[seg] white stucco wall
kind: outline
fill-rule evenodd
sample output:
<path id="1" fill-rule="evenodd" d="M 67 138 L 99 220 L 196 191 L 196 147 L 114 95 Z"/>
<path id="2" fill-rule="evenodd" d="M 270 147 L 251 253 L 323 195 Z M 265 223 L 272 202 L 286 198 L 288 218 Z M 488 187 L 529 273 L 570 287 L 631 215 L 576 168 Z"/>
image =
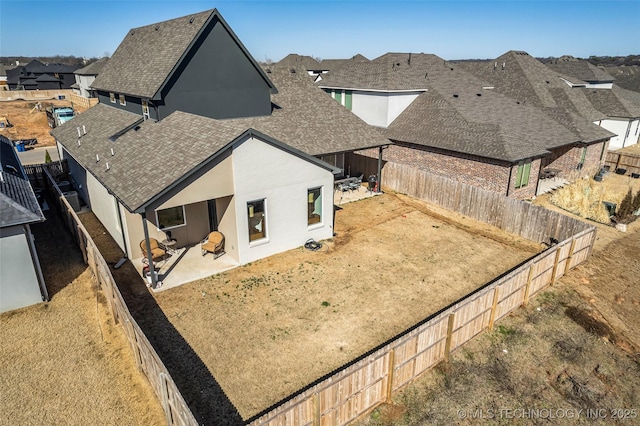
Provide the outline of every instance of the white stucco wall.
<path id="1" fill-rule="evenodd" d="M 610 119 L 605 119 L 600 122 L 596 122 L 596 124 L 600 124 L 600 126 L 616 134 L 617 136 L 611 138 L 608 149 L 610 150 L 614 150 L 633 145 L 639 143 L 640 132 L 639 128 L 640 124 L 640 120 Z"/>
<path id="2" fill-rule="evenodd" d="M 235 186 L 235 205 L 238 234 L 239 262 L 243 264 L 301 246 L 309 239 L 320 240 L 331 238 L 333 234 L 333 176 L 331 172 L 261 141 L 252 138 L 234 148 L 233 163 Z M 266 199 L 266 238 L 249 243 L 247 208 L 247 202 Z M 322 223 L 308 226 L 307 220 L 308 210 L 308 189 L 322 187 Z"/>
<path id="3" fill-rule="evenodd" d="M 80 91 L 81 91 L 80 95 L 87 98 L 91 95 L 89 90 L 90 86 L 93 82 L 95 80 L 95 76 L 80 76 L 76 75 L 76 81 L 80 87 Z"/>
<path id="4" fill-rule="evenodd" d="M 21 226 L 14 226 L 0 229 L 0 285 L 0 313 L 32 305 L 43 301 L 39 283 L 29 247 L 28 237 L 26 229 Z"/>
<path id="5" fill-rule="evenodd" d="M 87 190 L 92 211 L 104 226 L 116 242 L 120 248 L 124 251 L 125 247 L 122 234 L 122 230 L 118 216 L 118 202 L 94 176 L 87 172 L 86 180 Z"/>
<path id="6" fill-rule="evenodd" d="M 352 112 L 368 124 L 374 126 L 387 128 L 422 92 L 399 92 L 395 93 L 385 92 L 377 92 L 353 91 L 352 106 Z"/>

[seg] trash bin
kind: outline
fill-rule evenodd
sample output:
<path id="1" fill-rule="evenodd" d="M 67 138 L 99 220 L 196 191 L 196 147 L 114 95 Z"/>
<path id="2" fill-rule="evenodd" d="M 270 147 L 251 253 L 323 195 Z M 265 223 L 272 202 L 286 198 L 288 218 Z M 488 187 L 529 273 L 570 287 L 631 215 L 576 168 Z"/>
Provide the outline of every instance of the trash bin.
<path id="1" fill-rule="evenodd" d="M 18 152 L 23 152 L 25 151 L 24 142 L 21 141 L 16 143 L 16 148 Z"/>
<path id="2" fill-rule="evenodd" d="M 376 175 L 370 175 L 368 178 L 368 188 L 369 192 L 374 192 L 375 188 L 376 190 L 376 185 L 377 179 Z"/>
<path id="3" fill-rule="evenodd" d="M 614 216 L 615 214 L 616 209 L 617 205 L 616 204 L 611 202 L 603 201 L 603 203 L 608 212 L 609 216 Z"/>

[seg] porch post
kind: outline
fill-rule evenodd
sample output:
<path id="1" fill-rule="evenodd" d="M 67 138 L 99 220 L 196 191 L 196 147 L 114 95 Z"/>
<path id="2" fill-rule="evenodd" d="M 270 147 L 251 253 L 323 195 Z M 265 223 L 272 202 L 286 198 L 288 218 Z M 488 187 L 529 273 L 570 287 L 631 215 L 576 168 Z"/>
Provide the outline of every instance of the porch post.
<path id="1" fill-rule="evenodd" d="M 155 290 L 157 281 L 155 275 L 155 271 L 153 263 L 152 254 L 150 243 L 148 230 L 146 217 L 146 213 L 141 213 L 143 226 L 144 236 L 147 255 L 151 280 L 151 287 Z M 143 279 L 147 279 L 143 275 Z"/>
<path id="2" fill-rule="evenodd" d="M 381 192 L 381 180 L 382 164 L 382 160 L 383 146 L 380 146 L 379 149 L 378 162 L 377 173 L 377 177 L 378 181 L 377 182 L 377 188 L 376 192 Z"/>

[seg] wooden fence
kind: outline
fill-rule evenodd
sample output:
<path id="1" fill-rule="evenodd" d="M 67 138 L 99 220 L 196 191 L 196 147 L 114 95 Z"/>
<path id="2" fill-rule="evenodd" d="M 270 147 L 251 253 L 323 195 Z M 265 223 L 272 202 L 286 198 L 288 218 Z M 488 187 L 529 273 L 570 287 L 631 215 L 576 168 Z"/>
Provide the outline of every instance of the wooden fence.
<path id="1" fill-rule="evenodd" d="M 613 152 L 607 152 L 605 161 L 605 165 L 609 166 L 611 172 L 615 172 L 617 168 L 626 169 L 626 174 L 631 174 L 633 173 L 640 174 L 640 155 L 638 154 L 623 153 Z"/>
<path id="2" fill-rule="evenodd" d="M 99 98 L 86 98 L 75 93 L 72 93 L 69 98 L 75 110 L 78 105 L 84 109 L 87 109 L 95 105 L 99 102 Z"/>
<path id="3" fill-rule="evenodd" d="M 345 425 L 392 398 L 395 393 L 439 363 L 448 360 L 451 353 L 482 332 L 492 329 L 495 323 L 512 311 L 528 303 L 532 297 L 564 275 L 572 268 L 588 259 L 596 236 L 596 228 L 557 213 L 538 208 L 522 201 L 506 199 L 498 195 L 424 173 L 422 177 L 433 182 L 421 182 L 418 175 L 405 175 L 405 185 L 400 178 L 403 169 L 387 168 L 385 183 L 408 187 L 404 192 L 478 219 L 527 238 L 540 241 L 554 235 L 559 242 L 477 290 L 429 317 L 385 343 L 267 410 L 249 421 L 251 425 Z M 53 184 L 53 179 L 45 168 L 54 198 L 59 200 L 63 216 L 77 239 L 84 256 L 105 295 L 116 322 L 121 324 L 131 344 L 138 365 L 149 379 L 164 409 L 169 425 L 197 425 L 196 421 L 163 363 L 129 312 L 106 263 L 89 235 L 66 200 Z"/>
<path id="4" fill-rule="evenodd" d="M 429 201 L 535 241 L 549 241 L 549 236 L 557 238 L 560 242 L 423 321 L 331 375 L 313 384 L 278 406 L 254 419 L 251 425 L 345 425 L 383 403 L 390 401 L 394 393 L 442 361 L 447 361 L 451 353 L 484 331 L 492 329 L 495 322 L 519 307 L 527 304 L 532 297 L 564 275 L 570 269 L 588 259 L 596 236 L 596 228 L 585 223 L 545 209 L 422 172 L 414 173 L 412 168 L 396 167 L 388 163 L 383 183 L 415 197 Z"/>
<path id="5" fill-rule="evenodd" d="M 58 90 L 22 90 L 0 91 L 0 101 L 25 100 L 31 100 L 35 101 L 44 100 L 58 99 L 62 97 L 67 100 L 73 92 L 72 89 L 60 89 Z"/>
<path id="6" fill-rule="evenodd" d="M 53 202 L 57 201 L 57 205 L 53 207 L 60 212 L 65 223 L 77 241 L 82 253 L 85 262 L 89 267 L 99 287 L 105 295 L 109 308 L 116 324 L 121 325 L 130 344 L 139 369 L 144 372 L 163 407 L 168 425 L 185 426 L 194 426 L 198 424 L 164 364 L 151 344 L 129 311 L 108 266 L 91 237 L 66 199 L 59 190 L 52 175 L 49 171 L 49 165 L 38 165 L 46 177 L 44 181 L 46 190 Z"/>

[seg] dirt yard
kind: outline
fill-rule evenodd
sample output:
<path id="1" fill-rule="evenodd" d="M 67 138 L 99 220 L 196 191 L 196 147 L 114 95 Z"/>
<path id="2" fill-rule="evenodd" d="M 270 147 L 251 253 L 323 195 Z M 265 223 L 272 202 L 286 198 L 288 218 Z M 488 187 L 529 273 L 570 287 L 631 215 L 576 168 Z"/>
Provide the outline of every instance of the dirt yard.
<path id="1" fill-rule="evenodd" d="M 617 417 L 621 423 L 637 424 L 640 417 L 640 257 L 640 221 L 634 221 L 625 233 L 597 223 L 598 236 L 592 257 L 533 300 L 528 307 L 519 309 L 498 324 L 493 332 L 482 335 L 455 353 L 449 364 L 442 364 L 420 378 L 395 396 L 392 404 L 382 405 L 359 423 L 371 425 L 466 424 L 490 423 L 499 424 L 539 424 L 551 421 L 565 424 L 610 423 Z M 628 184 L 625 177 L 611 175 L 609 183 L 613 189 Z M 548 204 L 548 196 L 538 197 L 535 203 L 574 216 Z"/>
<path id="2" fill-rule="evenodd" d="M 247 419 L 400 332 L 538 252 L 543 247 L 466 218 L 430 209 L 429 205 L 398 195 L 385 195 L 345 205 L 336 214 L 336 237 L 317 252 L 296 249 L 222 274 L 150 296 L 140 278 L 116 278 L 121 286 L 135 316 L 139 317 L 143 327 L 153 338 L 174 377 L 178 376 L 198 418 L 207 423 L 220 422 L 220 413 L 214 411 L 211 401 L 223 391 L 231 412 L 224 417 Z M 98 236 L 103 232 L 93 215 L 83 215 L 82 222 Z M 181 350 L 187 351 L 185 357 L 192 357 L 194 351 L 206 370 L 196 361 L 194 372 L 183 359 Z M 201 374 L 214 376 L 213 392 L 198 385 L 204 379 Z M 115 263 L 122 254 L 119 250 L 107 250 L 109 263 Z M 176 332 L 189 343 L 171 348 Z M 105 237 L 97 245 L 108 244 Z"/>
<path id="3" fill-rule="evenodd" d="M 61 221 L 48 213 L 48 222 L 32 226 L 36 239 L 36 243 L 51 301 L 0 315 L 0 392 L 1 396 L 0 425 L 87 425 L 91 424 L 112 425 L 159 425 L 165 422 L 164 414 L 146 378 L 138 371 L 129 345 L 120 327 L 114 325 L 102 294 L 97 291 L 88 269 L 83 263 L 81 254 L 71 237 L 63 231 Z"/>
<path id="4" fill-rule="evenodd" d="M 64 106 L 68 107 L 72 106 L 70 100 L 48 100 L 44 101 L 6 101 L 0 102 L 0 116 L 4 116 L 8 118 L 13 127 L 0 130 L 1 134 L 12 140 L 37 138 L 38 142 L 37 147 L 51 146 L 55 146 L 55 139 L 48 133 L 51 129 L 48 124 L 45 108 L 51 106 Z M 74 105 L 74 110 L 83 113 L 84 109 Z M 36 104 L 41 104 L 41 109 L 36 108 Z"/>

